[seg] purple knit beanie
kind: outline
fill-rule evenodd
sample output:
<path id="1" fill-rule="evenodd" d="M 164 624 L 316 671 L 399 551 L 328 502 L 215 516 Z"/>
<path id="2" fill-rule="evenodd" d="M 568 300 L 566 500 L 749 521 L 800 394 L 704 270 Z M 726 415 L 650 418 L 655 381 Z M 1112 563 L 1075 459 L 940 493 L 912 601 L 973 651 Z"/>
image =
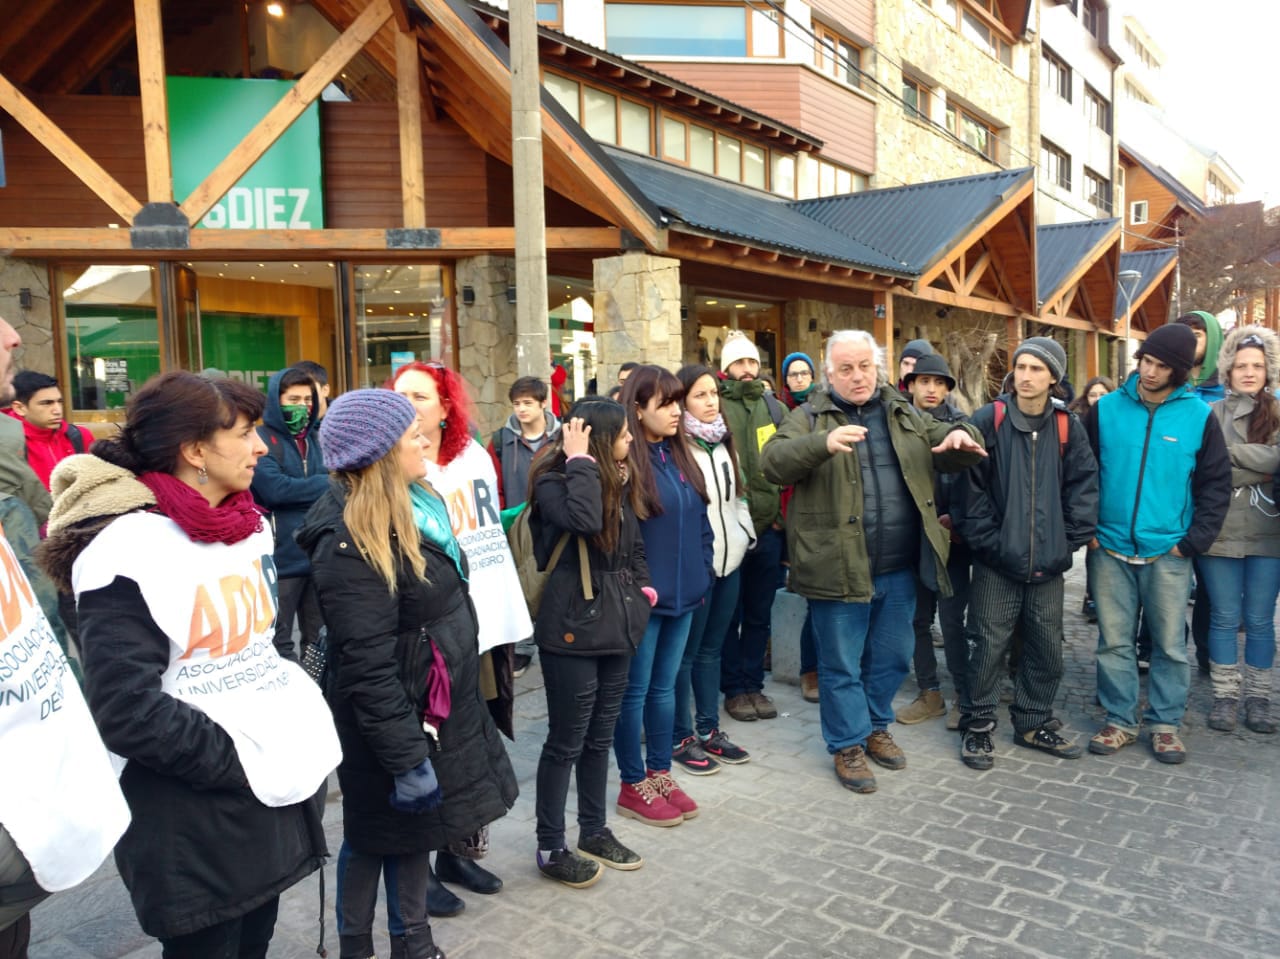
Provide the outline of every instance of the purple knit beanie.
<path id="1" fill-rule="evenodd" d="M 331 403 L 320 423 L 319 438 L 325 467 L 332 471 L 356 471 L 369 466 L 386 456 L 396 445 L 416 418 L 416 410 L 407 398 L 391 390 L 366 388 L 344 393 Z"/>

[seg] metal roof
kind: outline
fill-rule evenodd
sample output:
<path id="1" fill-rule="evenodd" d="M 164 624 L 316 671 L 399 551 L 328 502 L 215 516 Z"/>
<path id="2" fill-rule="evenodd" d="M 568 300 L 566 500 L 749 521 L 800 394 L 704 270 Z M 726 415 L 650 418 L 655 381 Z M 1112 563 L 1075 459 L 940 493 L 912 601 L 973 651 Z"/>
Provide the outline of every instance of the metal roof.
<path id="1" fill-rule="evenodd" d="M 738 240 L 762 248 L 843 264 L 883 275 L 911 278 L 918 272 L 869 244 L 814 220 L 790 201 L 719 178 L 604 145 L 603 150 L 631 183 L 641 191 L 645 200 L 659 207 L 669 218 L 715 237 Z"/>
<path id="2" fill-rule="evenodd" d="M 1113 218 L 1038 226 L 1036 232 L 1037 272 L 1037 293 L 1043 302 L 1049 302 L 1067 278 L 1085 258 L 1094 253 L 1100 243 L 1115 230 L 1119 220 Z"/>
<path id="3" fill-rule="evenodd" d="M 1132 304 L 1140 304 L 1147 298 L 1156 282 L 1163 274 L 1166 268 L 1178 256 L 1176 248 L 1169 247 L 1160 249 L 1135 251 L 1122 253 L 1119 262 L 1119 271 L 1135 270 L 1142 274 L 1142 278 L 1132 296 Z M 1117 291 L 1114 316 L 1124 317 L 1127 305 L 1120 284 L 1117 284 Z"/>
<path id="4" fill-rule="evenodd" d="M 902 264 L 900 268 L 919 276 L 1027 181 L 1033 179 L 1033 168 L 1018 169 L 790 203 L 790 207 L 854 240 L 867 244 Z"/>

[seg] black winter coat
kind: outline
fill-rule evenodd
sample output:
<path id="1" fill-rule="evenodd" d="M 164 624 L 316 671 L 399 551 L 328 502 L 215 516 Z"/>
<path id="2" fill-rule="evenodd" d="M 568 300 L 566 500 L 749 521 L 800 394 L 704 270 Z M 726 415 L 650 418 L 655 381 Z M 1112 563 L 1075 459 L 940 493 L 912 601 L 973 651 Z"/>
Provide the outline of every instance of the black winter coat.
<path id="1" fill-rule="evenodd" d="M 622 522 L 617 548 L 606 555 L 590 539 L 601 531 L 603 516 L 601 479 L 596 462 L 581 456 L 539 476 L 534 487 L 530 527 L 539 566 L 544 568 L 559 538 L 567 531 L 572 534 L 546 584 L 534 629 L 534 638 L 541 650 L 556 653 L 597 656 L 635 653 L 650 616 L 650 605 L 641 588 L 650 585 L 644 545 L 635 515 L 624 496 L 621 513 Z M 576 536 L 586 537 L 593 598 L 589 604 L 583 594 Z"/>
<path id="2" fill-rule="evenodd" d="M 137 583 L 119 576 L 109 586 L 81 594 L 77 604 L 88 701 L 107 748 L 130 759 L 120 779 L 133 819 L 114 854 L 142 928 L 150 936 L 165 939 L 185 935 L 250 912 L 320 867 L 327 852 L 321 821 L 324 787 L 309 801 L 274 809 L 261 803 L 251 792 L 230 736 L 204 713 L 161 692 L 159 677 L 169 664 L 170 641 L 152 618 Z"/>
<path id="3" fill-rule="evenodd" d="M 329 698 L 343 751 L 338 773 L 343 792 L 344 836 L 354 849 L 370 855 L 394 855 L 441 849 L 505 815 L 518 796 L 517 782 L 497 729 L 479 690 L 478 624 L 466 586 L 449 557 L 431 542 L 420 540 L 427 578 L 418 581 L 406 564 L 399 567 L 395 595 L 356 547 L 342 517 L 347 493 L 335 481 L 311 509 L 296 537 L 311 558 L 314 581 L 328 633 L 330 664 Z M 444 797 L 438 808 L 418 815 L 396 811 L 388 804 L 394 777 L 430 757 Z M 433 640 L 447 667 L 452 695 L 452 710 L 439 729 L 438 747 L 424 733 L 421 720 L 432 653 L 428 640 Z"/>
<path id="4" fill-rule="evenodd" d="M 1082 423 L 1070 412 L 1066 451 L 1061 450 L 1056 410 L 1052 408 L 1041 429 L 1034 432 L 1026 428 L 1025 418 L 1018 412 L 1014 395 L 999 397 L 1008 406 L 1000 430 L 996 431 L 994 403 L 975 411 L 969 423 L 980 430 L 989 455 L 960 476 L 952 492 L 951 513 L 955 529 L 972 550 L 975 559 L 1012 580 L 1034 584 L 1046 581 L 1072 567 L 1073 553 L 1095 536 L 1098 514 L 1098 467 Z"/>

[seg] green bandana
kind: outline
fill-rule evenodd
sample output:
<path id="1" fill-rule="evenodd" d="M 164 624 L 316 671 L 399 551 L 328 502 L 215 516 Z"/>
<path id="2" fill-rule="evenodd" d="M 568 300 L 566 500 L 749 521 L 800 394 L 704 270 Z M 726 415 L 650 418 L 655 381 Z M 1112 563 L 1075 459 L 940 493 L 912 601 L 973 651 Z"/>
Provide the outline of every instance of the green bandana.
<path id="1" fill-rule="evenodd" d="M 280 409 L 286 428 L 293 437 L 301 436 L 308 428 L 310 421 L 310 410 L 304 405 L 282 405 Z"/>

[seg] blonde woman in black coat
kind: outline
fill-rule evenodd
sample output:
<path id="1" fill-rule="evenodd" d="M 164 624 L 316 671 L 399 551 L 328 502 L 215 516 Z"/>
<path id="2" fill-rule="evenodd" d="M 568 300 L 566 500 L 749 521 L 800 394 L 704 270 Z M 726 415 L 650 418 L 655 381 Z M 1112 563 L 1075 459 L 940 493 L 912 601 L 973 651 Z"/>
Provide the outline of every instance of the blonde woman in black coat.
<path id="1" fill-rule="evenodd" d="M 379 876 L 385 878 L 392 959 L 444 959 L 434 942 L 426 910 L 429 855 L 505 814 L 517 796 L 515 777 L 496 728 L 479 692 L 476 616 L 467 590 L 465 561 L 454 538 L 443 502 L 419 482 L 425 474 L 416 414 L 410 401 L 388 390 L 356 390 L 335 400 L 322 423 L 319 439 L 334 482 L 311 510 L 296 537 L 311 558 L 317 592 L 328 631 L 330 670 L 328 692 L 344 754 L 337 771 L 343 791 L 344 837 L 338 861 L 338 922 L 342 959 L 365 959 L 373 954 L 372 927 Z"/>

